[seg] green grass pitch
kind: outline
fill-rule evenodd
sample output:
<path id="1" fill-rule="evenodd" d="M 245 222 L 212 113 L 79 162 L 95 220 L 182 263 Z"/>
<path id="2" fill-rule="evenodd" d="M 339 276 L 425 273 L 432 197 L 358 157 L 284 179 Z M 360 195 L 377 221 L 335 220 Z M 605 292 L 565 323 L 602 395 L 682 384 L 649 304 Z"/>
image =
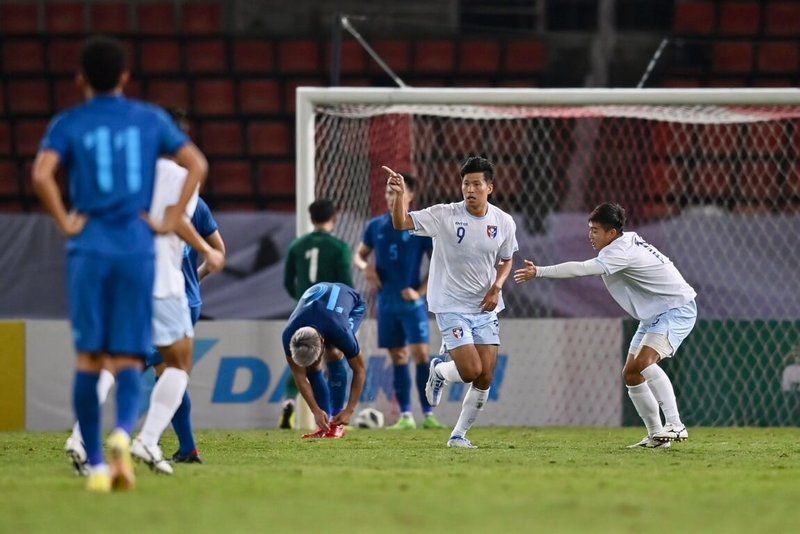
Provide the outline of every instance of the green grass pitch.
<path id="1" fill-rule="evenodd" d="M 174 477 L 157 476 L 139 465 L 136 491 L 102 496 L 85 492 L 83 479 L 74 476 L 62 449 L 66 433 L 0 433 L 0 532 L 217 533 L 261 532 L 280 533 L 319 532 L 372 533 L 397 532 L 477 532 L 484 534 L 514 532 L 579 532 L 584 533 L 701 532 L 705 533 L 800 532 L 800 429 L 692 428 L 689 441 L 674 445 L 671 450 L 629 450 L 624 447 L 642 437 L 643 429 L 531 429 L 479 428 L 469 434 L 479 450 L 454 450 L 444 447 L 447 431 L 351 431 L 345 439 L 334 441 L 303 441 L 297 432 L 272 430 L 199 432 L 205 465 L 177 465 Z M 165 452 L 172 453 L 176 442 L 170 433 L 163 442 Z"/>

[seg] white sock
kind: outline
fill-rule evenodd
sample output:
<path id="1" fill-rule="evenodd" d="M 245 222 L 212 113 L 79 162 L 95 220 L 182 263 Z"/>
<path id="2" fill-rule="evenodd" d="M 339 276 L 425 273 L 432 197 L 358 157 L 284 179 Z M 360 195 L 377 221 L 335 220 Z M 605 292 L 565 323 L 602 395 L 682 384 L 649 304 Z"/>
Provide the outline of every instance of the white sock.
<path id="1" fill-rule="evenodd" d="M 663 428 L 660 416 L 658 402 L 646 382 L 635 386 L 627 386 L 628 394 L 636 409 L 646 426 L 649 437 L 655 433 L 662 432 Z"/>
<path id="2" fill-rule="evenodd" d="M 413 419 L 413 413 L 409 411 L 403 411 L 405 412 L 401 412 L 400 417 L 403 418 L 408 418 Z"/>
<path id="3" fill-rule="evenodd" d="M 643 370 L 641 373 L 663 412 L 666 422 L 679 426 L 683 426 L 678 411 L 674 389 L 668 376 L 658 364 L 652 364 Z"/>
<path id="4" fill-rule="evenodd" d="M 451 383 L 464 383 L 464 381 L 461 377 L 454 361 L 451 360 L 435 365 L 434 371 L 442 378 Z"/>
<path id="5" fill-rule="evenodd" d="M 450 436 L 457 436 L 464 437 L 476 420 L 478 412 L 482 411 L 487 401 L 490 388 L 485 390 L 481 390 L 471 386 L 466 394 L 462 404 L 462 409 L 457 422 Z"/>
<path id="6" fill-rule="evenodd" d="M 97 386 L 97 392 L 99 403 L 102 406 L 106 400 L 111 389 L 115 382 L 115 378 L 112 372 L 105 369 L 102 369 L 99 375 Z M 79 423 L 76 421 L 73 427 L 72 436 L 82 442 L 82 436 L 80 430 Z"/>
<path id="7" fill-rule="evenodd" d="M 169 424 L 180 404 L 188 384 L 189 376 L 186 372 L 178 368 L 168 367 L 157 380 L 151 394 L 149 409 L 142 429 L 138 437 L 147 445 L 157 445 L 161 435 Z"/>

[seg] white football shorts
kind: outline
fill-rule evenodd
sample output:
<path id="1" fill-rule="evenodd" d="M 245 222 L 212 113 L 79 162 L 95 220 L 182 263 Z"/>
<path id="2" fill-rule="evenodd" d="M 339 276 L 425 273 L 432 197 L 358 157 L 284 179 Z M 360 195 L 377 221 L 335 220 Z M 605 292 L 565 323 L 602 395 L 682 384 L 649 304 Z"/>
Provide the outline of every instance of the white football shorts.
<path id="1" fill-rule="evenodd" d="M 153 300 L 153 344 L 157 347 L 167 347 L 186 337 L 194 337 L 194 333 L 187 299 L 185 295 L 179 297 L 173 297 Z"/>
<path id="2" fill-rule="evenodd" d="M 677 308 L 673 308 L 650 319 L 640 322 L 636 332 L 633 337 L 628 350 L 629 354 L 637 355 L 643 346 L 648 346 L 657 351 L 662 358 L 672 357 L 692 330 L 697 318 L 697 305 L 693 299 L 691 302 Z"/>

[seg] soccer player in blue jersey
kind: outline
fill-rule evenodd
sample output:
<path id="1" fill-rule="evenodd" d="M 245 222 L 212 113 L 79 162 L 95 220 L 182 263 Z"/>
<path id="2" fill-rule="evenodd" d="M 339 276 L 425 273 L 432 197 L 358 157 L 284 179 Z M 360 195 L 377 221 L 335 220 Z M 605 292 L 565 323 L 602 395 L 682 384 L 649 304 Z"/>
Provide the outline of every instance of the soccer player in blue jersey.
<path id="1" fill-rule="evenodd" d="M 33 166 L 32 177 L 35 192 L 61 232 L 68 237 L 67 279 L 70 317 L 77 357 L 73 396 L 74 410 L 83 435 L 89 465 L 88 490 L 102 492 L 114 489 L 131 489 L 136 483 L 130 453 L 130 435 L 138 415 L 142 360 L 152 347 L 152 300 L 154 277 L 154 232 L 173 232 L 191 197 L 207 173 L 207 161 L 162 109 L 124 98 L 121 91 L 129 77 L 125 62 L 125 52 L 119 40 L 97 36 L 86 41 L 81 52 L 78 81 L 88 101 L 55 117 L 49 125 Z M 161 224 L 148 223 L 147 215 L 153 191 L 156 160 L 161 155 L 171 155 L 188 173 L 177 204 L 168 209 Z M 117 422 L 107 442 L 111 465 L 105 463 L 101 440 L 101 421 L 97 390 L 99 375 L 104 366 L 117 375 Z M 60 166 L 66 170 L 72 212 L 66 210 L 55 177 Z"/>
<path id="2" fill-rule="evenodd" d="M 428 237 L 413 236 L 408 230 L 395 230 L 392 225 L 391 210 L 397 194 L 387 188 L 385 196 L 388 209 L 386 213 L 370 220 L 353 260 L 354 265 L 364 272 L 367 280 L 378 295 L 378 342 L 380 347 L 388 350 L 393 364 L 393 384 L 400 411 L 400 418 L 390 429 L 416 429 L 411 402 L 411 376 L 409 368 L 409 353 L 413 356 L 416 366 L 416 385 L 423 416 L 423 428 L 442 428 L 426 398 L 425 389 L 429 374 L 429 362 L 428 349 L 429 337 L 428 318 L 425 297 L 427 290 L 427 276 L 421 278 L 421 266 L 424 256 L 432 253 L 432 240 Z M 407 211 L 413 200 L 416 182 L 413 176 L 403 173 L 406 185 L 405 206 Z M 374 250 L 375 256 L 375 265 L 370 265 L 367 260 Z"/>
<path id="3" fill-rule="evenodd" d="M 316 432 L 304 435 L 303 438 L 341 438 L 344 434 L 344 425 L 348 424 L 357 405 L 366 380 L 366 370 L 356 334 L 365 313 L 365 305 L 360 295 L 349 286 L 339 283 L 319 283 L 312 286 L 302 295 L 283 332 L 282 339 L 285 354 L 299 390 L 309 407 L 319 428 Z M 345 357 L 353 373 L 349 397 L 345 405 L 347 379 L 344 364 Z M 322 367 L 323 359 L 328 369 L 328 383 L 323 376 Z"/>

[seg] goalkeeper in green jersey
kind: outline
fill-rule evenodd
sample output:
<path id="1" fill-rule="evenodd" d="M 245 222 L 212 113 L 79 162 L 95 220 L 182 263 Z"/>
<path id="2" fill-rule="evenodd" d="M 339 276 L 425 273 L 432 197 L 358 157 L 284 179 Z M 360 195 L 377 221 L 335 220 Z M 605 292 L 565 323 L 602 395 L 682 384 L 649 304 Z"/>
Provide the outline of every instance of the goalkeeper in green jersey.
<path id="1" fill-rule="evenodd" d="M 295 300 L 299 300 L 307 289 L 318 282 L 329 282 L 342 283 L 352 287 L 352 253 L 348 244 L 333 235 L 336 222 L 336 208 L 330 200 L 320 199 L 312 203 L 308 208 L 313 227 L 313 231 L 306 235 L 296 239 L 290 244 L 285 264 L 284 277 L 284 287 Z M 284 406 L 279 428 L 291 429 L 294 411 L 294 400 L 298 393 L 293 377 L 289 375 L 286 381 Z"/>

